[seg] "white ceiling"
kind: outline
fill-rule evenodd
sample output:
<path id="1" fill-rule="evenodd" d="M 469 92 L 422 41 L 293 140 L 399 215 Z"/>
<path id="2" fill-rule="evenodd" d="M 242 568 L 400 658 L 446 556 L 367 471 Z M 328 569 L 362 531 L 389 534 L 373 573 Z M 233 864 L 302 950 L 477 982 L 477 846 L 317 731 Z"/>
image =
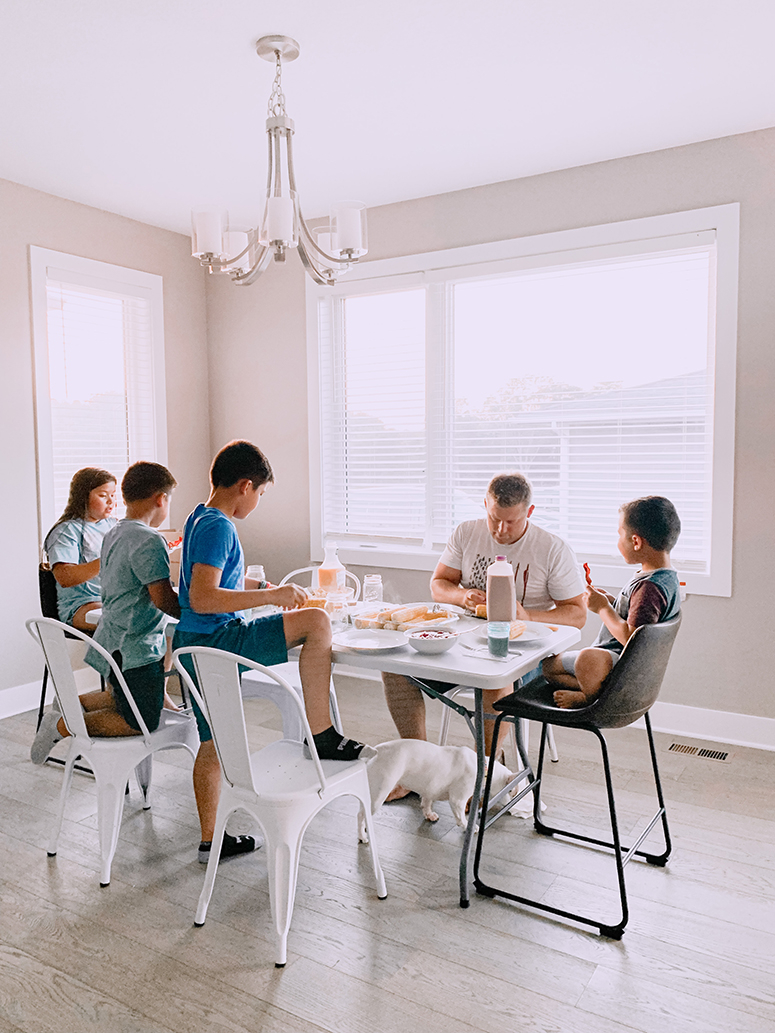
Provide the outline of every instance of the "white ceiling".
<path id="1" fill-rule="evenodd" d="M 255 225 L 262 205 L 266 173 L 264 118 L 274 70 L 254 53 L 254 40 L 267 33 L 285 33 L 299 40 L 302 56 L 283 70 L 288 113 L 297 123 L 294 142 L 299 193 L 306 216 L 326 214 L 330 200 L 355 197 L 372 206 L 775 125 L 774 0 L 387 0 L 112 0 L 1 0 L 0 9 L 0 177 L 167 228 L 188 233 L 190 207 L 206 202 L 229 208 L 232 226 Z"/>

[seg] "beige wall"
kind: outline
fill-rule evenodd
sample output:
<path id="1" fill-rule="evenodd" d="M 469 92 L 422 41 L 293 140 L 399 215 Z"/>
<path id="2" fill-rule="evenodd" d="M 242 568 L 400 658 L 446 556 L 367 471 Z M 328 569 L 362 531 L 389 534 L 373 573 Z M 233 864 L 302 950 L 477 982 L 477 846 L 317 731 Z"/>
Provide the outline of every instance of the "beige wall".
<path id="1" fill-rule="evenodd" d="M 775 694 L 769 663 L 763 661 L 762 643 L 769 633 L 771 587 L 775 582 L 771 515 L 775 498 L 773 389 L 775 304 L 775 129 L 377 208 L 370 211 L 371 260 L 741 201 L 741 229 L 733 598 L 691 597 L 685 609 L 685 623 L 661 699 L 668 702 L 775 718 Z M 211 433 L 214 446 L 236 436 L 251 437 L 263 446 L 276 467 L 278 483 L 254 516 L 240 529 L 249 561 L 264 561 L 271 577 L 309 560 L 306 348 L 304 314 L 304 276 L 294 255 L 285 268 L 272 268 L 254 287 L 238 289 L 225 282 L 208 282 L 209 333 L 211 349 Z M 426 595 L 427 576 L 386 570 L 383 574 L 403 597 Z"/>
<path id="2" fill-rule="evenodd" d="M 168 464 L 180 484 L 173 499 L 172 520 L 179 523 L 206 489 L 209 457 L 208 388 L 203 272 L 190 257 L 189 243 L 183 236 L 0 180 L 2 243 L 0 250 L 0 355 L 3 359 L 0 380 L 0 465 L 3 503 L 0 509 L 0 539 L 6 544 L 2 567 L 3 590 L 0 594 L 0 690 L 28 683 L 40 676 L 41 660 L 23 626 L 24 619 L 39 613 L 36 572 L 40 531 L 37 526 L 35 428 L 33 404 L 32 351 L 28 262 L 29 244 L 162 275 L 164 283 L 164 322 L 169 443 Z"/>

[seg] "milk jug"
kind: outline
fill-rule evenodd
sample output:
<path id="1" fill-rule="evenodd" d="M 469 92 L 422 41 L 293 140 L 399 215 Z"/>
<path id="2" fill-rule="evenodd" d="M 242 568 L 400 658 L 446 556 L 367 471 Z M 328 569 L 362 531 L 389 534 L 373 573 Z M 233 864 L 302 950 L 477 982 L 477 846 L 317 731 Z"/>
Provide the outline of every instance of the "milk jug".
<path id="1" fill-rule="evenodd" d="M 497 556 L 495 562 L 487 568 L 487 578 L 486 596 L 488 631 L 488 647 L 492 657 L 507 658 L 510 629 L 510 622 L 516 618 L 516 594 L 513 568 L 504 556 Z"/>
<path id="2" fill-rule="evenodd" d="M 346 569 L 337 556 L 337 546 L 335 542 L 325 545 L 325 554 L 323 562 L 316 572 L 317 576 L 317 587 L 328 595 L 335 592 L 344 592 L 345 588 Z"/>

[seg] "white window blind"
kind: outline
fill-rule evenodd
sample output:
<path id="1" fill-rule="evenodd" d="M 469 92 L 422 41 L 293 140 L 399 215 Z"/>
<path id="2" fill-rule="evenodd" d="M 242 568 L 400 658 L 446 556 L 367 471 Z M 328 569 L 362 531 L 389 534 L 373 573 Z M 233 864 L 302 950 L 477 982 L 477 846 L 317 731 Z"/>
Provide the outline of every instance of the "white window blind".
<path id="1" fill-rule="evenodd" d="M 576 249 L 478 266 L 428 260 L 426 272 L 402 289 L 397 275 L 363 275 L 360 282 L 316 293 L 320 389 L 321 538 L 337 539 L 347 548 L 439 551 L 458 522 L 482 516 L 483 490 L 495 472 L 522 470 L 534 484 L 535 521 L 566 538 L 584 560 L 625 571 L 615 546 L 618 509 L 623 502 L 648 493 L 669 496 L 682 516 L 683 532 L 672 558 L 683 573 L 694 576 L 692 590 L 728 591 L 729 558 L 719 540 L 720 528 L 729 528 L 731 401 L 728 381 L 718 371 L 734 365 L 734 333 L 729 312 L 722 312 L 718 291 L 719 239 L 715 230 L 606 248 Z M 726 329 L 719 343 L 717 323 Z"/>
<path id="2" fill-rule="evenodd" d="M 119 483 L 128 466 L 138 459 L 166 461 L 161 328 L 161 278 L 32 248 L 35 327 L 36 382 L 42 535 L 64 509 L 73 472 L 84 466 L 102 467 L 115 475 Z"/>

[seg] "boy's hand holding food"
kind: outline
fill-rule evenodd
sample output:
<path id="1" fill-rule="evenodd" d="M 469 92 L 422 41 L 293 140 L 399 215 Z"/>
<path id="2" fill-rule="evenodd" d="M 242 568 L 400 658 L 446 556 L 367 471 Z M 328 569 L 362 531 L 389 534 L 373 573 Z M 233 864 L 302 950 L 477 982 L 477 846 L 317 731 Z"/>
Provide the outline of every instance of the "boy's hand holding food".
<path id="1" fill-rule="evenodd" d="M 307 594 L 305 590 L 297 585 L 290 583 L 280 587 L 274 587 L 266 592 L 266 600 L 267 602 L 285 609 L 293 609 L 302 607 L 307 599 Z"/>
<path id="2" fill-rule="evenodd" d="M 591 585 L 588 585 L 585 591 L 584 598 L 585 603 L 588 609 L 595 613 L 599 613 L 606 608 L 609 607 L 614 600 L 608 593 L 598 590 Z"/>

